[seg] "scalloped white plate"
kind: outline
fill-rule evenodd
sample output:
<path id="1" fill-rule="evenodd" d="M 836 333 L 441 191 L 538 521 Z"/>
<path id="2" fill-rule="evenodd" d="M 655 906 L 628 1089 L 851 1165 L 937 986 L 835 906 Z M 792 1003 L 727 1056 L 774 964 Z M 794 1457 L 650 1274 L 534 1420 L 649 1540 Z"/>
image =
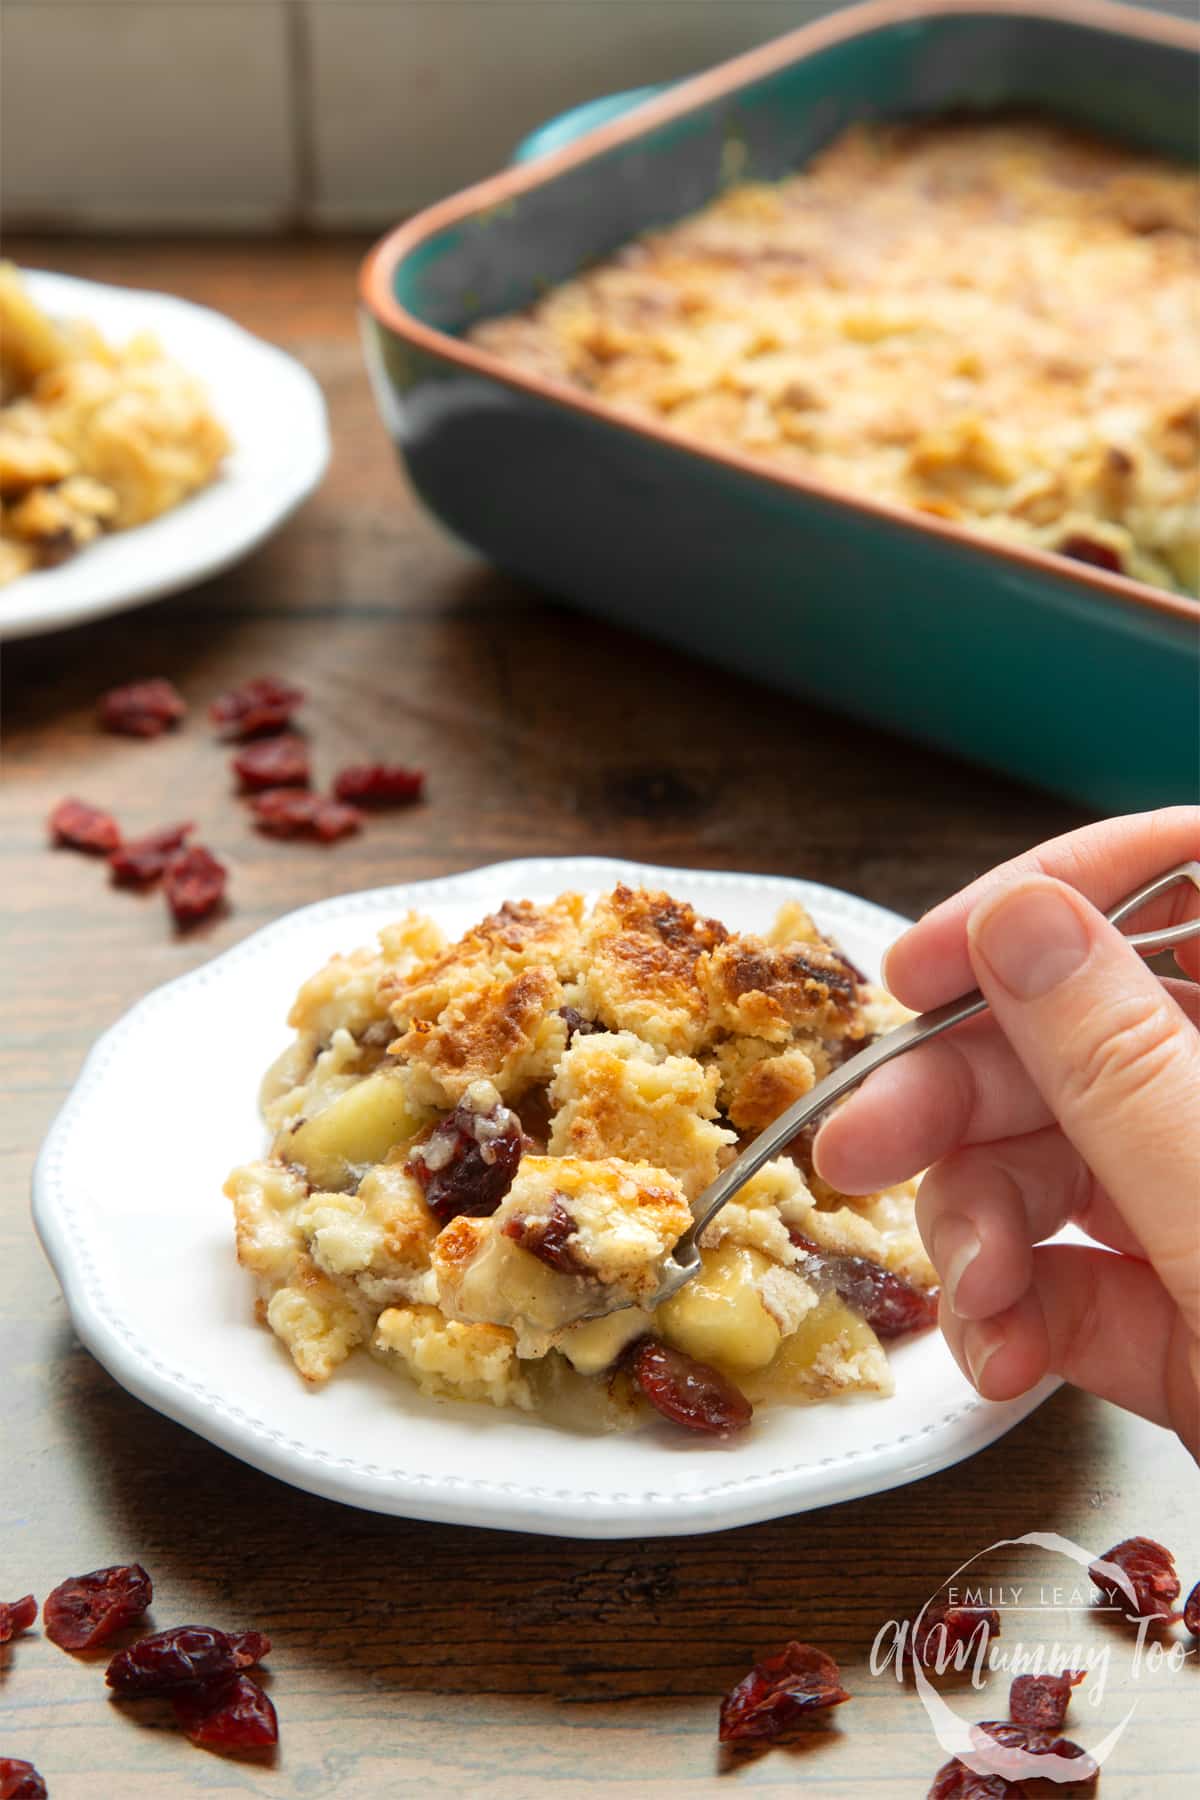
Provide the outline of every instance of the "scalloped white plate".
<path id="1" fill-rule="evenodd" d="M 1052 1381 L 1012 1405 L 983 1403 L 963 1379 L 936 1333 L 899 1346 L 893 1353 L 897 1392 L 887 1400 L 765 1411 L 743 1438 L 724 1445 L 684 1436 L 663 1423 L 618 1436 L 575 1436 L 521 1414 L 431 1400 L 357 1352 L 322 1391 L 308 1392 L 273 1337 L 253 1320 L 250 1280 L 235 1262 L 224 1178 L 234 1164 L 259 1152 L 265 1139 L 255 1100 L 261 1073 L 287 1040 L 284 1015 L 301 980 L 332 952 L 353 947 L 410 905 L 427 910 L 454 936 L 509 896 L 543 900 L 570 886 L 594 895 L 620 879 L 662 886 L 740 929 L 766 926 L 783 898 L 797 894 L 869 972 L 906 921 L 867 902 L 816 884 L 753 875 L 661 869 L 597 859 L 549 859 L 509 862 L 441 880 L 338 897 L 292 913 L 206 966 L 150 994 L 98 1042 L 43 1147 L 34 1177 L 34 1219 L 82 1340 L 121 1384 L 148 1404 L 279 1479 L 342 1502 L 414 1518 L 593 1538 L 691 1533 L 734 1526 L 873 1493 L 941 1469 L 990 1444 L 1054 1391 Z"/>
<path id="2" fill-rule="evenodd" d="M 102 538 L 60 567 L 32 572 L 0 588 L 0 642 L 119 612 L 197 583 L 242 558 L 272 533 L 321 481 L 330 455 L 325 402 L 316 381 L 296 360 L 214 311 L 165 294 L 106 285 L 31 269 L 22 273 L 34 302 L 56 317 L 88 319 L 111 341 L 123 342 L 143 331 L 155 333 L 167 353 L 205 382 L 213 408 L 233 438 L 233 448 L 215 482 L 153 522 Z"/>

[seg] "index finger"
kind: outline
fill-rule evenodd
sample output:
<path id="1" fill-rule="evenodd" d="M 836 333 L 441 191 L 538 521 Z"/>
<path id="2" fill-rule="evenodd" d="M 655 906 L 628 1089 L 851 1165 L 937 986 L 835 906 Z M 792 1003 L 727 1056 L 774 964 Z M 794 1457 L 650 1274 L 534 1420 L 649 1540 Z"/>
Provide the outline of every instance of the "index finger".
<path id="1" fill-rule="evenodd" d="M 994 869 L 928 912 L 890 948 L 884 963 L 884 980 L 899 1000 L 918 1011 L 926 1011 L 969 991 L 976 984 L 967 948 L 966 921 L 982 896 L 1027 874 L 1049 874 L 1081 892 L 1102 912 L 1110 909 L 1131 892 L 1181 862 L 1200 855 L 1200 806 L 1178 806 L 1099 822 L 1051 840 Z M 1197 910 L 1195 890 L 1183 887 L 1148 905 L 1136 918 L 1139 929 L 1177 922 Z M 1177 960 L 1188 973 L 1200 977 L 1200 947 L 1194 941 L 1177 950 Z"/>

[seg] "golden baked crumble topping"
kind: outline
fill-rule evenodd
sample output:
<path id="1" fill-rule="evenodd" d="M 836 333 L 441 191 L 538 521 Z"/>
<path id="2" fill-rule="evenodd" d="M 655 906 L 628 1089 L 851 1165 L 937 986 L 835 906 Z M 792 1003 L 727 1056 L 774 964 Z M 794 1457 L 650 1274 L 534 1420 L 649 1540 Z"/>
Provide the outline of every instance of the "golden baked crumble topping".
<path id="1" fill-rule="evenodd" d="M 1041 548 L 1193 596 L 1200 587 L 1200 179 L 1193 170 L 1038 119 L 996 118 L 853 126 L 789 179 L 729 187 L 699 213 L 644 237 L 546 294 L 528 312 L 478 323 L 472 341 L 535 376 L 571 384 L 626 415 L 858 494 L 957 522 L 1005 542 Z"/>

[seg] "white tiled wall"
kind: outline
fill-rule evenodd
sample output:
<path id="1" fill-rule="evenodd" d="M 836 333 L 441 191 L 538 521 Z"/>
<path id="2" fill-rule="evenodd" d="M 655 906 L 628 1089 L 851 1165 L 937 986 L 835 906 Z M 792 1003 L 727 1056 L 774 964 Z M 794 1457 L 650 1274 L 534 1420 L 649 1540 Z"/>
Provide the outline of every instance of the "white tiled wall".
<path id="1" fill-rule="evenodd" d="M 43 223 L 121 228 L 147 225 L 252 227 L 275 223 L 294 208 L 296 195 L 292 82 L 288 56 L 289 0 L 4 0 L 0 16 L 0 199 L 6 224 Z"/>
<path id="2" fill-rule="evenodd" d="M 837 0 L 0 0 L 0 205 L 6 225 L 43 224 L 105 229 L 379 225 L 502 165 L 516 141 L 541 120 L 596 94 L 688 74 L 832 9 Z M 1194 17 L 1197 0 L 1161 0 L 1165 10 Z"/>

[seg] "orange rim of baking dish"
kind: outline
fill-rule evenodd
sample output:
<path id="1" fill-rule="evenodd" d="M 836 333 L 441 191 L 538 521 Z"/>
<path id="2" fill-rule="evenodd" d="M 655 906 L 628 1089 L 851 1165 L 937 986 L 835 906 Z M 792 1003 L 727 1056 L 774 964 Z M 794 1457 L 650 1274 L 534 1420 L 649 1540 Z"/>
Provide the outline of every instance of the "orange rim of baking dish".
<path id="1" fill-rule="evenodd" d="M 859 496 L 814 477 L 780 470 L 739 451 L 702 444 L 657 421 L 635 419 L 567 383 L 527 373 L 464 340 L 421 321 L 396 300 L 393 281 L 399 264 L 420 244 L 448 226 L 502 205 L 596 156 L 820 50 L 891 24 L 928 16 L 1010 13 L 1018 17 L 1064 20 L 1200 53 L 1200 27 L 1168 15 L 1148 13 L 1104 0 L 1015 0 L 869 0 L 865 4 L 799 28 L 685 81 L 580 136 L 573 143 L 488 178 L 426 208 L 386 234 L 365 256 L 359 274 L 359 300 L 379 324 L 421 349 L 472 372 L 667 447 L 676 453 L 730 469 L 783 490 L 801 493 L 843 511 L 877 518 L 925 536 L 934 536 L 993 560 L 1029 567 L 1078 588 L 1194 623 L 1200 615 L 1200 601 L 1030 546 L 998 542 L 953 522 L 885 501 Z"/>

